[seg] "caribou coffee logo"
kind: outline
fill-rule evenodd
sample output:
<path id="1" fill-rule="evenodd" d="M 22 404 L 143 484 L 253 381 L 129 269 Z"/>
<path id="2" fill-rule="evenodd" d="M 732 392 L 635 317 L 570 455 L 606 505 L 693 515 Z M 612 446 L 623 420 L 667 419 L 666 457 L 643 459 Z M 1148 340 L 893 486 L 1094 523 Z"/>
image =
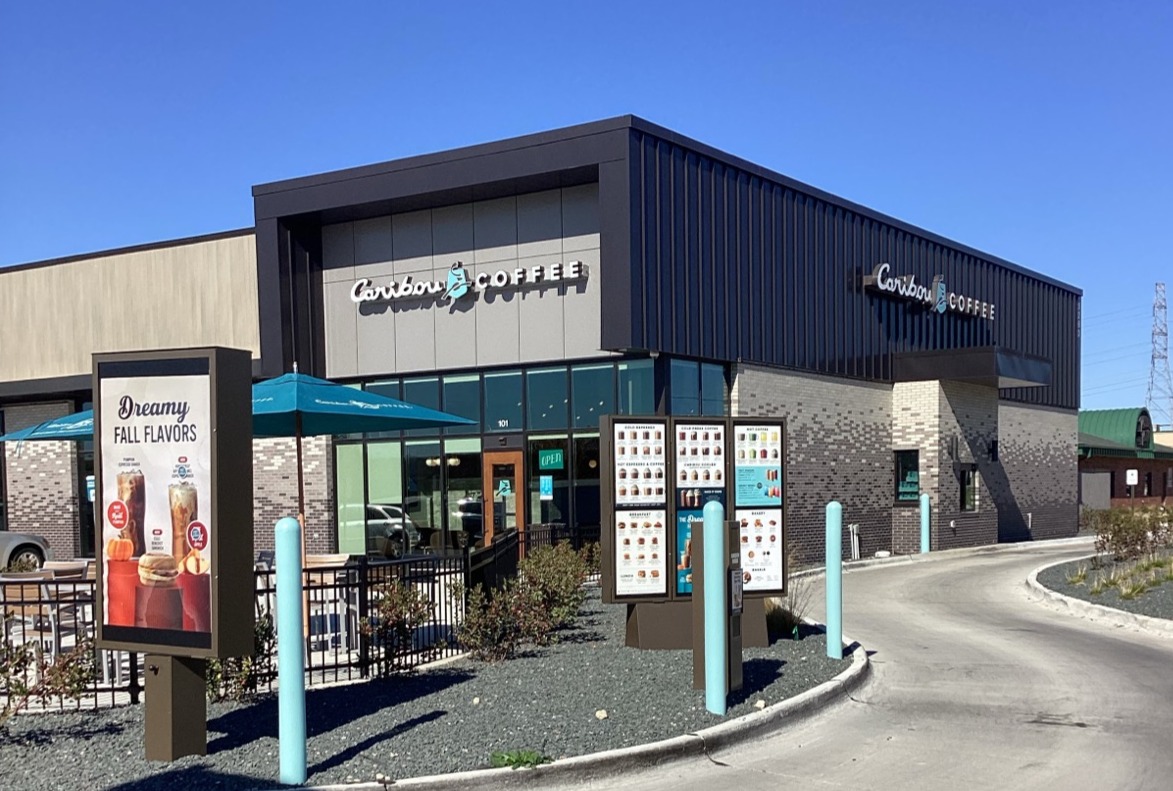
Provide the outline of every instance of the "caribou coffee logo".
<path id="1" fill-rule="evenodd" d="M 942 275 L 937 275 L 929 286 L 918 282 L 915 275 L 893 276 L 889 263 L 882 263 L 877 265 L 870 276 L 865 276 L 863 280 L 866 289 L 880 292 L 888 296 L 922 304 L 931 311 L 939 313 L 954 312 L 987 319 L 992 321 L 995 317 L 995 304 L 979 300 L 949 291 Z"/>
<path id="2" fill-rule="evenodd" d="M 351 291 L 351 298 L 354 303 L 375 302 L 390 302 L 407 299 L 434 299 L 438 302 L 456 301 L 478 292 L 579 280 L 587 278 L 587 269 L 581 261 L 574 261 L 492 272 L 469 273 L 462 262 L 458 261 L 451 266 L 444 281 L 415 281 L 410 274 L 397 281 L 393 279 L 385 285 L 374 285 L 370 279 L 361 279 L 355 282 Z"/>

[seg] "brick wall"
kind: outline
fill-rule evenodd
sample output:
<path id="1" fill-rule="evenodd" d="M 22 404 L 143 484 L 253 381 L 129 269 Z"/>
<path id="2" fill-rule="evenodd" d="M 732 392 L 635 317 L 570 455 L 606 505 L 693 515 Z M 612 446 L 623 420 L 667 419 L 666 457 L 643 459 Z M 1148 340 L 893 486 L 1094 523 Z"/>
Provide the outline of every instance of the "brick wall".
<path id="1" fill-rule="evenodd" d="M 1075 411 L 1063 410 L 1003 402 L 999 406 L 998 445 L 1001 475 L 990 480 L 990 486 L 999 514 L 999 541 L 1007 541 L 1067 537 L 1074 536 L 1078 529 L 1078 467 L 1077 463 L 1078 417 Z"/>
<path id="2" fill-rule="evenodd" d="M 70 559 L 80 554 L 78 479 L 76 445 L 72 442 L 36 442 L 4 443 L 8 530 L 38 534 L 48 539 L 55 559 Z M 72 413 L 74 409 L 69 401 L 4 407 L 5 430 L 11 432 Z"/>
<path id="3" fill-rule="evenodd" d="M 277 519 L 298 514 L 296 445 L 294 439 L 277 438 L 254 440 L 254 544 L 257 550 L 271 550 L 274 546 L 274 527 Z M 331 553 L 337 551 L 336 517 L 333 511 L 333 442 L 329 436 L 305 437 L 302 443 L 304 493 L 306 514 L 306 535 L 307 551 L 313 553 Z"/>
<path id="4" fill-rule="evenodd" d="M 991 446 L 998 438 L 999 399 L 996 388 L 950 381 L 940 383 L 940 444 L 942 455 L 932 522 L 932 550 L 992 544 L 998 541 L 999 514 L 989 486 L 990 479 L 998 479 L 1000 463 L 991 461 Z M 961 480 L 956 467 L 957 463 L 976 465 L 978 486 L 976 511 L 966 512 L 961 511 Z M 955 446 L 957 458 L 951 458 L 949 454 Z"/>
<path id="5" fill-rule="evenodd" d="M 848 523 L 859 523 L 862 557 L 891 547 L 892 532 L 891 503 L 893 498 L 894 462 L 891 450 L 891 387 L 740 364 L 737 368 L 730 399 L 733 416 L 781 417 L 787 421 L 786 496 L 786 518 L 790 538 L 798 543 L 801 563 L 822 562 L 825 550 L 825 505 L 833 499 L 843 503 L 844 557 L 850 557 Z"/>
<path id="6" fill-rule="evenodd" d="M 920 490 L 930 495 L 931 513 L 939 506 L 936 494 L 940 472 L 940 387 L 937 381 L 896 383 L 892 389 L 892 452 L 899 450 L 918 450 Z M 892 552 L 896 554 L 912 554 L 920 551 L 920 508 L 895 504 L 891 509 L 892 529 Z M 934 532 L 930 522 L 930 547 Z"/>

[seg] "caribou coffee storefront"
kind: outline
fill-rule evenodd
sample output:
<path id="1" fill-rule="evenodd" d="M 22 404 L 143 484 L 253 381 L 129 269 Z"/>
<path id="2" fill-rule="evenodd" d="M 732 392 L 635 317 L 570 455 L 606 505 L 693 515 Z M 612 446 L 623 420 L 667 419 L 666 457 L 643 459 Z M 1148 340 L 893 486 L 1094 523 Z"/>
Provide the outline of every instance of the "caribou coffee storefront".
<path id="1" fill-rule="evenodd" d="M 856 525 L 860 553 L 914 551 L 920 539 L 914 503 L 923 491 L 933 500 L 933 548 L 1075 534 L 1080 291 L 1061 282 L 947 240 L 630 116 L 478 146 L 254 187 L 253 257 L 221 268 L 254 267 L 243 287 L 252 304 L 254 372 L 258 379 L 298 370 L 471 418 L 469 428 L 313 439 L 306 450 L 308 537 L 313 548 L 357 553 L 372 549 L 376 537 L 406 528 L 406 543 L 427 551 L 483 541 L 501 528 L 548 521 L 599 530 L 602 488 L 616 485 L 599 454 L 601 416 L 760 417 L 786 421 L 779 489 L 789 534 L 803 557 L 822 555 L 822 509 L 830 498 L 843 502 L 845 523 Z M 290 442 L 255 442 L 254 510 L 259 548 L 271 541 L 271 521 L 290 510 Z M 0 384 L 0 408 L 45 402 L 60 394 L 27 378 Z M 183 340 L 205 342 L 210 328 L 241 315 L 208 302 L 208 315 Z M 10 514 L 29 473 L 7 475 L 10 529 L 28 525 Z M 175 243 L 161 267 L 184 268 L 189 241 Z"/>

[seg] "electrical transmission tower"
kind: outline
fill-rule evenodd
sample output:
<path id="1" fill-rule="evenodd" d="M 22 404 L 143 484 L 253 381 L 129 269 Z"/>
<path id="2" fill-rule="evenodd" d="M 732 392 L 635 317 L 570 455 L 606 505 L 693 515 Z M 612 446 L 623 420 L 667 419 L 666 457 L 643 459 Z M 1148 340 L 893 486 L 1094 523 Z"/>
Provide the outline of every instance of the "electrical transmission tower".
<path id="1" fill-rule="evenodd" d="M 1154 423 L 1167 428 L 1173 423 L 1173 382 L 1170 371 L 1168 351 L 1167 305 L 1166 301 L 1165 282 L 1155 284 L 1155 296 L 1153 306 L 1152 348 L 1151 363 L 1146 405 Z"/>

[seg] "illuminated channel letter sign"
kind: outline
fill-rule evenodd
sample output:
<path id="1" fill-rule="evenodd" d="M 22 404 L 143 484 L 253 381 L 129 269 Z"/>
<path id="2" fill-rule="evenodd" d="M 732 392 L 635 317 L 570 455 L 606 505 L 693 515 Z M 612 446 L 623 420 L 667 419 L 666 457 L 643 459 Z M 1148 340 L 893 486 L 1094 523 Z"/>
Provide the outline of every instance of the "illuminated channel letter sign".
<path id="1" fill-rule="evenodd" d="M 952 312 L 982 318 L 992 321 L 995 317 L 995 304 L 950 291 L 941 275 L 935 277 L 930 285 L 918 282 L 915 275 L 892 275 L 889 263 L 879 263 L 870 275 L 863 278 L 865 288 L 892 297 L 924 305 L 931 312 L 941 313 Z"/>
<path id="2" fill-rule="evenodd" d="M 434 299 L 438 303 L 460 300 L 478 292 L 522 288 L 528 286 L 553 285 L 563 282 L 585 280 L 589 272 L 581 261 L 562 262 L 509 270 L 485 271 L 473 274 L 458 260 L 450 268 L 444 281 L 432 280 L 414 280 L 411 274 L 383 285 L 376 285 L 369 279 L 358 279 L 351 288 L 351 300 L 358 304 L 370 302 L 392 302 L 409 299 L 418 300 Z"/>

